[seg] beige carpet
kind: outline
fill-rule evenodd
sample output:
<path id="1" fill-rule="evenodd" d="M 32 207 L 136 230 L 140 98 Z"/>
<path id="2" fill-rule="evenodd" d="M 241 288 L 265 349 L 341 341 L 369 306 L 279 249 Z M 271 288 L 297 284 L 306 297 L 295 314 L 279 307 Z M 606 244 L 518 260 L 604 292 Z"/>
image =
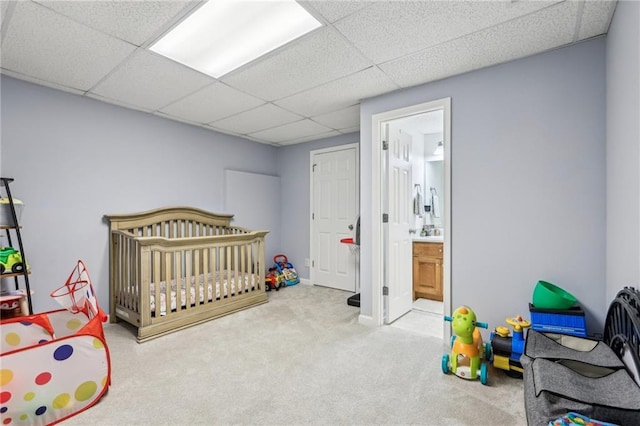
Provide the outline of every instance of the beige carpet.
<path id="1" fill-rule="evenodd" d="M 327 425 L 525 425 L 522 380 L 509 378 L 502 371 L 490 369 L 488 386 L 441 373 L 441 358 L 446 349 L 442 340 L 394 327 L 371 328 L 358 324 L 359 309 L 345 304 L 349 293 L 324 288 L 298 285 L 269 293 L 269 303 L 141 344 L 136 343 L 132 329 L 122 323 L 106 325 L 106 334 L 111 353 L 112 385 L 109 392 L 96 406 L 66 421 L 64 425 L 293 425 L 304 424 Z"/>

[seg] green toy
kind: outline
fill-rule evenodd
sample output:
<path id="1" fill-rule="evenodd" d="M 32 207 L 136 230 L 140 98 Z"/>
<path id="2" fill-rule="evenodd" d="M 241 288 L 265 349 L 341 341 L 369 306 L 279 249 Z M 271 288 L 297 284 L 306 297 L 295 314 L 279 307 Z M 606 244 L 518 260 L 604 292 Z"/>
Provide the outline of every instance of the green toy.
<path id="1" fill-rule="evenodd" d="M 19 251 L 11 247 L 2 247 L 0 250 L 0 273 L 3 274 L 8 271 L 15 273 L 19 273 L 24 272 L 25 268 L 25 264 Z"/>
<path id="2" fill-rule="evenodd" d="M 475 312 L 467 306 L 461 306 L 454 311 L 451 317 L 445 315 L 444 320 L 451 322 L 454 334 L 451 340 L 451 356 L 444 354 L 442 358 L 442 369 L 444 374 L 451 372 L 460 377 L 466 379 L 474 379 L 479 378 L 483 385 L 487 384 L 488 377 L 487 364 L 482 362 L 482 360 L 489 360 L 491 353 L 491 345 L 483 343 L 479 328 L 488 328 L 487 323 L 477 322 Z"/>

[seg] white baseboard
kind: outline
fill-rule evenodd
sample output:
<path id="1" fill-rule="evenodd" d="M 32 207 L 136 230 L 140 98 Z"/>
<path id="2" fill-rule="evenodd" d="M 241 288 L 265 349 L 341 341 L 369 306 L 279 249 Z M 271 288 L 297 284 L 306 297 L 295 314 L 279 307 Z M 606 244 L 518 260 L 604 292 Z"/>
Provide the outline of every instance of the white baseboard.
<path id="1" fill-rule="evenodd" d="M 371 327 L 376 327 L 379 325 L 374 320 L 372 316 L 364 315 L 360 314 L 358 318 L 358 320 L 359 324 Z"/>
<path id="2" fill-rule="evenodd" d="M 312 285 L 311 281 L 309 280 L 311 279 L 300 278 L 300 284 L 307 285 Z"/>

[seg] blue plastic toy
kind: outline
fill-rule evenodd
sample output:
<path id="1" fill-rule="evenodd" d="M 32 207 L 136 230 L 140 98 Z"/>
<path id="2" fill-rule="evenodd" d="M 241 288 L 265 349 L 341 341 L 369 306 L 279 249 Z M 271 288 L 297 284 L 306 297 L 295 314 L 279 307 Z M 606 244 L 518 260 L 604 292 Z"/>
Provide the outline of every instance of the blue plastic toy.
<path id="1" fill-rule="evenodd" d="M 520 315 L 512 318 L 507 318 L 505 321 L 514 328 L 513 336 L 510 336 L 510 332 L 508 328 L 504 326 L 499 326 L 491 333 L 490 338 L 493 356 L 491 361 L 493 366 L 506 371 L 509 376 L 518 378 L 522 377 L 523 370 L 520 358 L 524 350 L 525 341 L 524 330 L 531 326 L 531 322 L 523 319 Z"/>

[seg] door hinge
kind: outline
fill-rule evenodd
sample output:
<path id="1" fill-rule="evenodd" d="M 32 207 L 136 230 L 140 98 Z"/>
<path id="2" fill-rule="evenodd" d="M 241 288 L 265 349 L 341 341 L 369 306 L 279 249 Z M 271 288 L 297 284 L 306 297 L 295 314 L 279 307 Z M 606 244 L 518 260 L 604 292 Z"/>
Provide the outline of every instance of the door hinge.
<path id="1" fill-rule="evenodd" d="M 315 172 L 315 167 L 316 169 L 317 164 L 313 164 L 312 167 L 312 172 Z"/>
<path id="2" fill-rule="evenodd" d="M 389 146 L 387 141 L 382 141 L 382 149 L 386 151 L 387 149 L 388 151 Z"/>
<path id="3" fill-rule="evenodd" d="M 315 214 L 313 212 L 312 214 L 312 220 L 316 219 L 315 218 Z"/>
<path id="4" fill-rule="evenodd" d="M 389 215 L 387 213 L 383 213 L 382 216 L 382 222 L 384 223 L 388 223 L 389 219 Z"/>
<path id="5" fill-rule="evenodd" d="M 387 286 L 383 286 L 382 292 L 383 296 L 388 296 L 389 294 L 389 287 Z"/>
<path id="6" fill-rule="evenodd" d="M 311 262 L 311 266 L 314 267 L 315 267 L 315 262 L 313 259 Z"/>

